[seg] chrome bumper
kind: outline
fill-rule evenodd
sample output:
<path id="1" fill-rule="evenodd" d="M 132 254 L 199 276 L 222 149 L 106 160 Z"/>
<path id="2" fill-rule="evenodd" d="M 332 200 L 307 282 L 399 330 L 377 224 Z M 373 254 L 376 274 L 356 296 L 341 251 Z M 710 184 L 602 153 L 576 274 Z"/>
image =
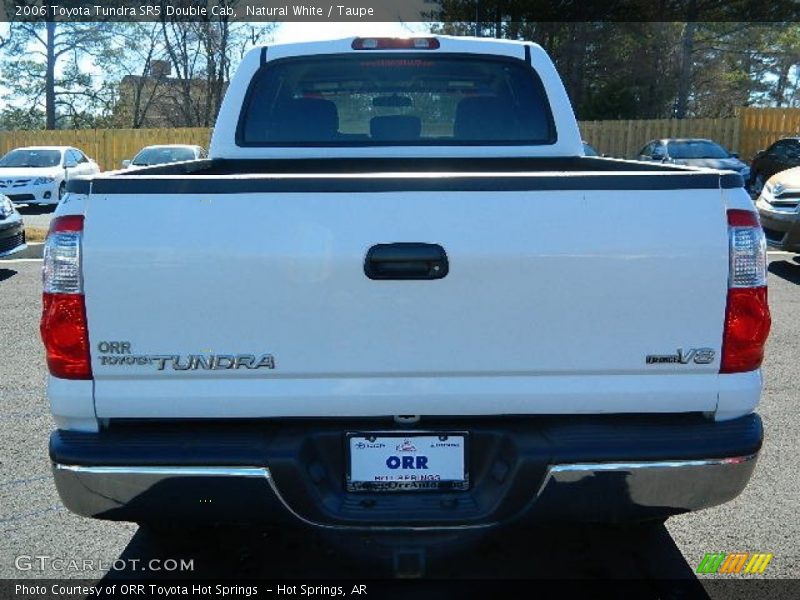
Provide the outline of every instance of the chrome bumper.
<path id="1" fill-rule="evenodd" d="M 619 512 L 630 506 L 664 511 L 664 516 L 703 509 L 730 501 L 742 492 L 750 479 L 757 460 L 757 454 L 745 456 L 699 460 L 554 465 L 550 468 L 537 498 L 538 502 L 569 503 L 570 497 L 579 491 L 598 495 L 587 510 L 597 510 L 593 520 L 617 520 L 625 517 Z"/>
<path id="2" fill-rule="evenodd" d="M 616 521 L 628 519 L 633 507 L 639 515 L 644 508 L 648 515 L 667 516 L 717 505 L 733 499 L 744 489 L 754 470 L 757 454 L 745 456 L 699 460 L 639 462 L 564 464 L 550 466 L 540 486 L 532 485 L 530 512 L 543 507 L 546 513 L 577 520 Z M 364 524 L 348 525 L 317 522 L 304 517 L 285 501 L 267 467 L 80 466 L 53 464 L 56 485 L 63 502 L 71 511 L 87 517 L 110 518 L 119 510 L 158 510 L 180 494 L 182 500 L 194 495 L 199 507 L 223 509 L 212 505 L 220 490 L 250 505 L 254 520 L 281 516 L 316 527 L 335 529 L 408 531 L 413 530 L 479 529 L 499 525 L 494 522 L 416 526 L 406 525 L 370 526 L 369 511 L 364 510 Z M 250 514 L 229 514 L 227 520 L 249 520 Z M 248 483 L 246 491 L 236 490 L 236 484 Z"/>
<path id="3" fill-rule="evenodd" d="M 772 205 L 761 197 L 755 202 L 759 214 L 762 227 L 768 230 L 767 243 L 771 247 L 791 252 L 800 252 L 800 214 L 797 208 L 788 208 L 783 210 Z"/>
<path id="4" fill-rule="evenodd" d="M 7 218 L 4 223 L 0 224 L 0 257 L 10 256 L 26 249 L 24 225 L 21 217 L 18 213 Z"/>

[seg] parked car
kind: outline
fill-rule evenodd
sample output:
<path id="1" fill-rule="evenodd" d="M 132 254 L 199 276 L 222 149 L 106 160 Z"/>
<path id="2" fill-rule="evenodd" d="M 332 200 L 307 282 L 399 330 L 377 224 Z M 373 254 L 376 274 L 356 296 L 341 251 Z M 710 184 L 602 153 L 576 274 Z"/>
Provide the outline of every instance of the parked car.
<path id="1" fill-rule="evenodd" d="M 650 141 L 638 152 L 638 160 L 655 161 L 681 165 L 735 171 L 741 174 L 745 181 L 749 180 L 750 168 L 739 158 L 738 154 L 730 152 L 721 145 L 709 139 L 689 138 L 665 138 Z"/>
<path id="2" fill-rule="evenodd" d="M 777 141 L 766 149 L 756 153 L 752 159 L 749 184 L 750 191 L 756 196 L 760 195 L 767 180 L 777 173 L 800 165 L 800 137 L 789 137 Z"/>
<path id="3" fill-rule="evenodd" d="M 7 196 L 0 194 L 0 256 L 6 256 L 18 252 L 26 247 L 25 232 L 22 218 L 16 208 Z"/>
<path id="4" fill-rule="evenodd" d="M 7 195 L 16 204 L 57 204 L 63 195 L 68 180 L 79 175 L 92 175 L 100 172 L 98 165 L 77 148 L 66 146 L 38 146 L 20 148 L 10 151 L 0 159 L 0 193 Z"/>
<path id="5" fill-rule="evenodd" d="M 589 156 L 600 156 L 600 154 L 592 145 L 587 142 L 583 141 L 582 143 L 584 152 L 584 155 Z"/>
<path id="6" fill-rule="evenodd" d="M 769 328 L 763 236 L 752 201 L 735 173 L 585 156 L 577 124 L 556 68 L 541 46 L 525 42 L 436 36 L 411 39 L 359 38 L 254 48 L 241 61 L 218 116 L 208 161 L 119 171 L 69 183 L 76 199 L 59 206 L 45 246 L 42 332 L 50 375 L 48 393 L 56 427 L 49 444 L 56 486 L 65 506 L 83 516 L 148 523 L 240 521 L 348 532 L 404 547 L 421 548 L 438 533 L 454 539 L 472 530 L 530 526 L 539 521 L 643 521 L 721 504 L 739 495 L 751 477 L 762 442 L 760 365 Z M 169 197 L 168 207 L 142 226 L 143 198 Z"/>
<path id="7" fill-rule="evenodd" d="M 782 171 L 772 176 L 763 187 L 756 201 L 756 205 L 766 237 L 767 243 L 772 247 L 786 251 L 800 253 L 800 212 L 798 208 L 800 200 L 800 166 L 792 169 Z"/>
<path id="8" fill-rule="evenodd" d="M 154 145 L 145 147 L 136 154 L 132 160 L 126 160 L 122 161 L 123 168 L 151 166 L 199 159 L 206 157 L 206 151 L 200 146 L 175 144 L 173 145 Z"/>

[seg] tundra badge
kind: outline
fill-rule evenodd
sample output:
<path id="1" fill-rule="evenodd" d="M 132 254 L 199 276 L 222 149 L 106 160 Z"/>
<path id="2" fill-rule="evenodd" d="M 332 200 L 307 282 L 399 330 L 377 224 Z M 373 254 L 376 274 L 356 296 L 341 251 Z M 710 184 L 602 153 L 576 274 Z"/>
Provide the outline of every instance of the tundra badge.
<path id="1" fill-rule="evenodd" d="M 100 360 L 101 365 L 133 366 L 154 365 L 159 372 L 170 368 L 177 371 L 198 370 L 252 369 L 268 368 L 275 369 L 274 357 L 270 354 L 196 354 L 182 355 L 176 354 L 154 355 L 145 354 L 137 355 L 132 353 L 130 342 L 110 342 L 102 341 L 97 345 L 97 349 L 101 355 Z"/>
<path id="2" fill-rule="evenodd" d="M 696 364 L 709 364 L 713 362 L 715 357 L 715 351 L 710 348 L 692 348 L 685 350 L 679 348 L 676 354 L 662 355 L 646 355 L 646 364 L 662 364 L 667 363 L 688 364 L 692 362 Z"/>

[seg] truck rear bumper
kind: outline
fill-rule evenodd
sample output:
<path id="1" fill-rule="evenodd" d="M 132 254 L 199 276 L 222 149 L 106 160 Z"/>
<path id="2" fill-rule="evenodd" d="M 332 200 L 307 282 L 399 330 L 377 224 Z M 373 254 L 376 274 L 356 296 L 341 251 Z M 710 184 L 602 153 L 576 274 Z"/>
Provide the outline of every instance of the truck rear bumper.
<path id="1" fill-rule="evenodd" d="M 761 420 L 754 414 L 722 423 L 684 417 L 620 417 L 524 419 L 524 423 L 480 420 L 470 428 L 472 487 L 463 492 L 347 493 L 343 484 L 342 433 L 351 427 L 291 423 L 259 427 L 252 424 L 184 427 L 182 433 L 144 425 L 96 434 L 56 431 L 51 438 L 51 456 L 56 484 L 65 506 L 83 516 L 120 520 L 148 520 L 235 521 L 309 525 L 325 528 L 385 531 L 489 528 L 513 521 L 561 520 L 611 522 L 653 519 L 721 504 L 739 495 L 751 477 L 762 438 Z"/>

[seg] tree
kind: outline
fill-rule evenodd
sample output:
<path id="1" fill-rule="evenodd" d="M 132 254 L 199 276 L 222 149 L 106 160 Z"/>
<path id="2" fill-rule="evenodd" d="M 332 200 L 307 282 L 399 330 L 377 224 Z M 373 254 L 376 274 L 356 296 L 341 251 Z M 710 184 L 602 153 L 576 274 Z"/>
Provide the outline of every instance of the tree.
<path id="1" fill-rule="evenodd" d="M 42 110 L 35 108 L 26 109 L 17 107 L 6 107 L 0 113 L 0 130 L 21 130 L 40 129 L 44 128 L 45 120 L 44 112 Z"/>
<path id="2" fill-rule="evenodd" d="M 687 117 L 689 98 L 692 81 L 695 34 L 697 27 L 697 23 L 693 22 L 687 22 L 683 24 L 683 31 L 681 36 L 678 80 L 678 86 L 675 112 L 675 116 L 680 119 Z"/>
<path id="3" fill-rule="evenodd" d="M 447 33 L 474 33 L 492 35 L 499 31 L 501 37 L 534 41 L 542 46 L 555 62 L 577 114 L 582 119 L 658 118 L 669 115 L 674 104 L 676 62 L 671 50 L 676 44 L 680 26 L 662 22 L 539 22 L 525 12 L 524 2 L 512 6 L 518 11 L 501 17 L 501 25 L 494 23 L 449 22 L 440 24 L 436 30 Z"/>
<path id="4" fill-rule="evenodd" d="M 163 68 L 159 71 L 159 67 L 168 63 L 160 23 L 130 23 L 120 28 L 111 49 L 96 61 L 106 75 L 103 85 L 103 110 L 112 126 L 126 128 L 143 128 L 148 122 L 148 116 L 165 101 L 170 89 L 167 80 L 168 74 Z"/>
<path id="5" fill-rule="evenodd" d="M 700 17 L 734 9 L 723 0 L 685 0 L 673 3 L 656 0 L 646 3 L 608 2 L 609 15 L 600 15 L 598 5 L 566 0 L 557 4 L 524 0 L 438 0 L 442 21 L 433 29 L 438 32 L 530 40 L 542 45 L 555 62 L 579 119 L 681 118 L 701 116 L 732 117 L 738 107 L 754 104 L 785 106 L 799 104 L 800 27 L 793 23 L 698 21 Z M 619 13 L 629 8 L 651 12 L 650 19 L 635 19 L 632 15 Z M 609 18 L 625 17 L 626 21 L 591 21 L 590 17 Z M 577 20 L 557 23 L 551 19 L 567 17 Z"/>
<path id="6" fill-rule="evenodd" d="M 233 23 L 224 16 L 209 16 L 201 20 L 188 22 L 162 19 L 161 24 L 165 49 L 175 81 L 173 96 L 175 108 L 185 126 L 211 126 L 219 110 L 234 62 L 241 57 L 245 49 L 255 44 L 271 33 L 276 24 L 266 23 L 258 27 L 243 23 Z M 234 5 L 238 0 L 221 0 L 220 4 Z"/>
<path id="7" fill-rule="evenodd" d="M 794 23 L 787 25 L 778 35 L 768 38 L 774 40 L 767 50 L 769 66 L 775 77 L 770 96 L 776 106 L 796 106 L 797 100 L 796 95 L 798 83 L 797 69 L 800 64 L 800 26 Z"/>
<path id="8" fill-rule="evenodd" d="M 45 116 L 46 128 L 104 126 L 140 128 L 154 125 L 163 127 L 210 126 L 214 122 L 233 69 L 249 47 L 258 43 L 274 29 L 274 24 L 231 23 L 225 18 L 211 18 L 194 22 L 167 21 L 144 23 L 11 23 L 11 39 L 0 52 L 0 70 L 5 81 L 14 81 L 14 104 L 41 109 Z M 221 0 L 230 4 L 237 0 Z"/>
<path id="9" fill-rule="evenodd" d="M 2 71 L 6 80 L 14 81 L 19 94 L 30 105 L 43 107 L 45 115 L 45 129 L 56 129 L 59 109 L 68 115 L 76 115 L 91 109 L 96 98 L 95 89 L 91 84 L 92 77 L 86 71 L 87 64 L 94 58 L 107 51 L 119 24 L 110 23 L 56 22 L 36 22 L 10 23 L 10 36 L 5 49 L 6 58 L 3 62 Z"/>

